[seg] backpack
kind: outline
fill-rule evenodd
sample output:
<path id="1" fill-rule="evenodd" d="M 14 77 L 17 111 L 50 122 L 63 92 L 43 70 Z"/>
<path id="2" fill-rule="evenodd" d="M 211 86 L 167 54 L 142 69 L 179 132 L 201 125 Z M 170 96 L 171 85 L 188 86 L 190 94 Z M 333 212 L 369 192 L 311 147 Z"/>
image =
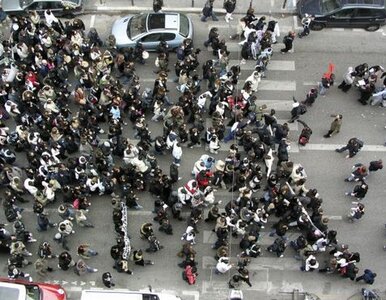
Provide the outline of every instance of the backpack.
<path id="1" fill-rule="evenodd" d="M 284 35 L 283 42 L 285 44 L 286 44 L 290 42 L 291 38 L 287 35 L 285 37 Z"/>
<path id="2" fill-rule="evenodd" d="M 18 216 L 16 211 L 12 209 L 10 209 L 6 211 L 6 218 L 8 222 L 13 222 L 17 219 L 17 215 Z"/>
<path id="3" fill-rule="evenodd" d="M 308 138 L 304 136 L 300 136 L 299 139 L 298 143 L 303 146 L 305 146 L 309 141 L 309 139 Z"/>
<path id="4" fill-rule="evenodd" d="M 364 142 L 358 139 L 356 139 L 357 144 L 358 142 L 359 148 L 362 148 L 364 144 Z"/>
<path id="5" fill-rule="evenodd" d="M 301 115 L 305 114 L 307 112 L 307 108 L 304 104 L 300 104 L 299 109 Z"/>

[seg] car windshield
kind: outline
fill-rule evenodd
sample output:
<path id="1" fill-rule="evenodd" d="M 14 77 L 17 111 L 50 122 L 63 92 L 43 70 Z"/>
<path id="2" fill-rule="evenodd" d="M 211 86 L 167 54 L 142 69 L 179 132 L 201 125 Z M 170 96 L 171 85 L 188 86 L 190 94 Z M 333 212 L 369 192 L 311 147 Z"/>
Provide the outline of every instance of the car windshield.
<path id="1" fill-rule="evenodd" d="M 181 14 L 180 17 L 180 34 L 185 37 L 187 37 L 189 33 L 189 21 L 186 15 Z"/>
<path id="2" fill-rule="evenodd" d="M 40 294 L 39 287 L 35 285 L 25 285 L 27 293 L 26 296 L 26 300 L 40 300 Z"/>
<path id="3" fill-rule="evenodd" d="M 20 3 L 20 7 L 24 7 L 29 5 L 33 3 L 33 0 L 20 0 L 19 3 Z"/>
<path id="4" fill-rule="evenodd" d="M 340 7 L 339 1 L 337 0 L 321 0 L 321 10 L 323 13 L 327 13 L 335 10 L 336 9 Z"/>
<path id="5" fill-rule="evenodd" d="M 146 14 L 140 14 L 132 17 L 128 24 L 127 30 L 127 34 L 129 38 L 132 38 L 139 35 L 140 34 L 146 32 Z"/>

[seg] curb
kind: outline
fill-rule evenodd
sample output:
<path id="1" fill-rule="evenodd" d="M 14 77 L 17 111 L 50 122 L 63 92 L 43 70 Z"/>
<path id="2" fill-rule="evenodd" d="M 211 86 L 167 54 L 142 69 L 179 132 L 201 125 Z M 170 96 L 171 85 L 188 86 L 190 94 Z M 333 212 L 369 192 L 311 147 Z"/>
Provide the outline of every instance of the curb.
<path id="1" fill-rule="evenodd" d="M 153 12 L 152 8 L 148 7 L 141 7 L 137 6 L 127 7 L 115 7 L 93 6 L 83 8 L 85 14 L 98 13 L 114 14 L 127 13 L 137 13 L 147 11 Z M 190 7 L 186 8 L 182 7 L 178 8 L 169 7 L 165 7 L 162 11 L 169 11 L 185 13 L 189 13 L 202 14 L 202 8 L 198 8 Z M 289 16 L 296 15 L 296 10 L 284 10 L 279 11 L 259 12 L 259 15 L 283 15 Z M 224 9 L 214 9 L 214 12 L 218 15 L 225 15 Z"/>

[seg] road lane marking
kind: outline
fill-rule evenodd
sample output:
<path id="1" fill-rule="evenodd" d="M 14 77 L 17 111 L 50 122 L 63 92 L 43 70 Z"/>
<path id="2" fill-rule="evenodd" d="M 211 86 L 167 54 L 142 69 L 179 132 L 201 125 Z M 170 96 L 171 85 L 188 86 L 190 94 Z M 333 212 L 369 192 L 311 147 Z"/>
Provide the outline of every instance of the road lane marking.
<path id="1" fill-rule="evenodd" d="M 267 70 L 270 71 L 295 71 L 295 62 L 292 60 L 270 60 L 267 66 Z M 255 63 L 253 60 L 249 60 L 244 64 L 240 65 L 241 70 L 255 70 Z M 232 58 L 229 62 L 229 65 L 236 65 L 240 63 L 240 61 L 238 60 L 232 60 Z"/>
<path id="2" fill-rule="evenodd" d="M 258 90 L 262 90 L 267 91 L 267 90 L 276 91 L 296 91 L 296 81 L 289 81 L 271 80 L 267 80 L 263 79 L 259 84 Z"/>
<path id="3" fill-rule="evenodd" d="M 183 289 L 182 294 L 188 296 L 193 296 L 194 298 L 194 300 L 199 300 L 200 294 L 198 291 L 190 291 L 184 290 Z"/>
<path id="4" fill-rule="evenodd" d="M 90 28 L 94 27 L 95 21 L 95 15 L 92 15 L 90 21 Z"/>

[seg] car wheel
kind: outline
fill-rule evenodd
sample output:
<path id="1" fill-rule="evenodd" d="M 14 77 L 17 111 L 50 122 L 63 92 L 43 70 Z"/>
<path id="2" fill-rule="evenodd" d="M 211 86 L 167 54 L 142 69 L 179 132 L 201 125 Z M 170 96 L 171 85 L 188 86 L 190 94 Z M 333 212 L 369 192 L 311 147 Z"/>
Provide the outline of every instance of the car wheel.
<path id="1" fill-rule="evenodd" d="M 374 25 L 369 25 L 366 27 L 365 28 L 366 31 L 368 31 L 372 32 L 377 31 L 380 27 L 380 25 L 378 24 L 372 24 Z"/>
<path id="2" fill-rule="evenodd" d="M 312 22 L 310 25 L 310 29 L 314 31 L 319 31 L 325 28 L 325 24 L 320 23 L 316 23 Z"/>

